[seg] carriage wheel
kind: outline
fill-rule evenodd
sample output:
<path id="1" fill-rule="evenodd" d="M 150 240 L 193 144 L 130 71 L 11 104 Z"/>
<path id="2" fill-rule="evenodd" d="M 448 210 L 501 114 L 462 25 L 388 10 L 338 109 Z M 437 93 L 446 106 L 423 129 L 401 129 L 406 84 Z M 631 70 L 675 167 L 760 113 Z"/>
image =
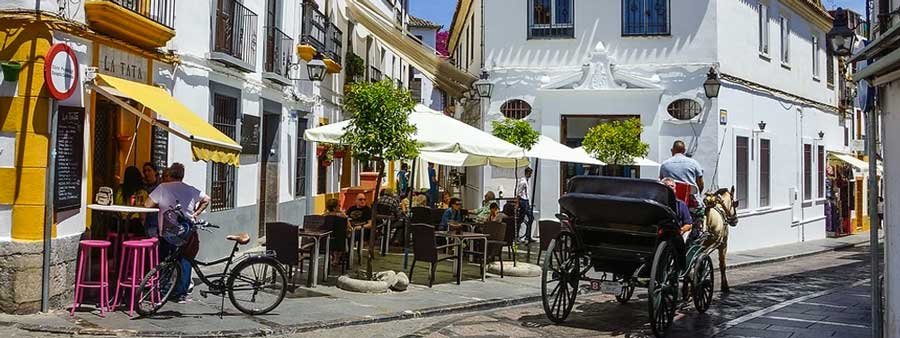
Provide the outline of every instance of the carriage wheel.
<path id="1" fill-rule="evenodd" d="M 693 299 L 695 307 L 698 312 L 703 313 L 709 308 L 712 301 L 714 288 L 714 273 L 712 260 L 708 255 L 704 255 L 698 262 L 694 272 L 693 281 Z"/>
<path id="2" fill-rule="evenodd" d="M 621 304 L 625 304 L 629 301 L 633 294 L 635 289 L 635 283 L 632 277 L 624 277 L 616 275 L 614 276 L 614 280 L 620 281 L 623 285 L 619 292 L 615 296 L 616 300 Z"/>
<path id="3" fill-rule="evenodd" d="M 550 244 L 542 262 L 542 284 L 541 288 L 543 308 L 546 315 L 552 322 L 559 323 L 565 320 L 573 308 L 578 289 L 580 277 L 580 263 L 579 256 L 576 252 L 574 236 L 568 232 L 561 232 Z"/>
<path id="4" fill-rule="evenodd" d="M 667 242 L 663 241 L 657 247 L 652 265 L 648 290 L 649 296 L 648 305 L 651 328 L 655 336 L 662 337 L 673 322 L 676 308 L 678 281 L 678 272 L 674 250 Z"/>

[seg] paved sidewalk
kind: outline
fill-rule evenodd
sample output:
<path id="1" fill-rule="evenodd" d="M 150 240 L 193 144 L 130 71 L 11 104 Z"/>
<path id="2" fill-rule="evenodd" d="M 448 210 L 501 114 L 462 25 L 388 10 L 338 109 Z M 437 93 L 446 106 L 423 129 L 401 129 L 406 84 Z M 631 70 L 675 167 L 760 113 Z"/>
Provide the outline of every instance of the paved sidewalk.
<path id="1" fill-rule="evenodd" d="M 290 333 L 320 329 L 487 309 L 540 301 L 540 277 L 520 278 L 489 275 L 485 282 L 480 281 L 477 265 L 465 265 L 462 285 L 453 284 L 449 264 L 438 264 L 438 279 L 432 289 L 421 283 L 427 282 L 425 263 L 416 273 L 409 291 L 377 295 L 350 293 L 333 287 L 333 281 L 312 289 L 302 287 L 290 294 L 272 314 L 253 317 L 242 315 L 225 300 L 223 319 L 218 316 L 222 299 L 217 297 L 202 299 L 197 292 L 205 286 L 196 287 L 193 302 L 185 304 L 167 304 L 158 315 L 152 318 L 132 319 L 121 311 L 102 317 L 95 311 L 84 310 L 71 317 L 64 311 L 26 316 L 0 315 L 0 325 L 14 325 L 25 330 L 90 335 L 141 336 L 258 336 Z M 729 254 L 727 264 L 731 267 L 765 263 L 858 245 L 868 242 L 868 233 L 835 239 L 828 239 Z"/>
<path id="2" fill-rule="evenodd" d="M 872 337 L 871 324 L 871 283 L 867 280 L 863 283 L 858 283 L 852 287 L 826 291 L 782 303 L 733 320 L 725 324 L 724 329 L 716 337 L 730 338 L 735 337 L 754 337 L 813 338 L 826 337 L 865 338 Z"/>

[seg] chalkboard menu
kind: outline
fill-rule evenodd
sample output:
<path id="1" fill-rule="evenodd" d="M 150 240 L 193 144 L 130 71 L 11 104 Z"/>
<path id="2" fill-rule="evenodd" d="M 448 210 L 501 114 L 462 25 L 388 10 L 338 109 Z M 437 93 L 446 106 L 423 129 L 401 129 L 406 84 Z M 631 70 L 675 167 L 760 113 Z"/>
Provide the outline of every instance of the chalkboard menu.
<path id="1" fill-rule="evenodd" d="M 241 134 L 241 138 L 242 154 L 258 155 L 260 147 L 260 119 L 258 116 L 248 115 L 244 114 L 242 119 Z"/>
<path id="2" fill-rule="evenodd" d="M 168 158 L 168 131 L 160 126 L 153 126 L 152 130 L 151 153 L 151 163 L 155 164 L 159 170 L 168 166 L 167 162 Z M 168 122 L 159 121 L 163 124 L 168 125 Z"/>
<path id="3" fill-rule="evenodd" d="M 82 108 L 60 107 L 58 114 L 58 123 L 56 141 L 55 186 L 54 205 L 57 210 L 65 210 L 79 207 L 81 203 L 82 185 L 82 172 L 84 124 L 83 119 L 84 113 Z"/>

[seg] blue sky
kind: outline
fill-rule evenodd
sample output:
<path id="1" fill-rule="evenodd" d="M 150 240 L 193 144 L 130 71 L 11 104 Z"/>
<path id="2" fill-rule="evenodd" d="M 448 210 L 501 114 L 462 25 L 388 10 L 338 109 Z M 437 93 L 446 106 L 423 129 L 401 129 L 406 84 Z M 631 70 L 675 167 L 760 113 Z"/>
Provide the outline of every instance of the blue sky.
<path id="1" fill-rule="evenodd" d="M 414 15 L 442 25 L 444 30 L 450 29 L 449 28 L 456 5 L 457 0 L 411 0 L 410 7 L 410 12 Z M 850 8 L 864 15 L 865 11 L 864 4 L 866 0 L 821 0 L 827 9 L 832 9 L 838 7 Z"/>

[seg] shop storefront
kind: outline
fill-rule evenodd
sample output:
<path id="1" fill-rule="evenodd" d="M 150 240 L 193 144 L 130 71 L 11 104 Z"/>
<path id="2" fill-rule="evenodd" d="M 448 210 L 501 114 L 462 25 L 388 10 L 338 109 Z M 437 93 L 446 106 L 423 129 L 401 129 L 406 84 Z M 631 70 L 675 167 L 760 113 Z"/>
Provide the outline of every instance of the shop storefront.
<path id="1" fill-rule="evenodd" d="M 868 205 L 866 183 L 867 177 L 868 163 L 851 155 L 837 152 L 829 152 L 826 170 L 826 201 L 825 205 L 826 227 L 826 234 L 830 237 L 840 237 L 870 230 L 869 229 L 869 216 L 866 206 Z"/>

